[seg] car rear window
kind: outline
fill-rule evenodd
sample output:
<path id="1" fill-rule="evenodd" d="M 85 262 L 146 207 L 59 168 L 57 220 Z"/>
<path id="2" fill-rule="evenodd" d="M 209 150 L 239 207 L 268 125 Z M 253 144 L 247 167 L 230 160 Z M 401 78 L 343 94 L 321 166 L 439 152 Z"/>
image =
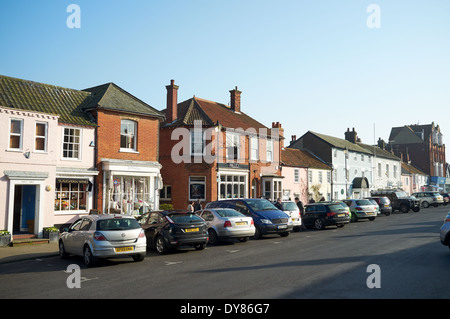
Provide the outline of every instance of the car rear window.
<path id="1" fill-rule="evenodd" d="M 360 206 L 370 205 L 374 205 L 368 200 L 356 200 L 356 204 Z"/>
<path id="2" fill-rule="evenodd" d="M 136 229 L 141 227 L 137 220 L 133 218 L 113 218 L 109 219 L 105 219 L 99 220 L 97 222 L 97 230 L 121 230 Z"/>
<path id="3" fill-rule="evenodd" d="M 186 223 L 199 222 L 203 221 L 203 219 L 195 214 L 193 213 L 181 213 L 183 214 L 177 213 L 179 214 L 170 214 L 169 216 L 171 220 L 175 223 L 185 224 Z"/>
<path id="4" fill-rule="evenodd" d="M 216 210 L 216 212 L 219 216 L 224 217 L 243 217 L 244 215 L 240 213 L 235 210 L 231 209 L 219 209 L 221 210 Z"/>
<path id="5" fill-rule="evenodd" d="M 339 210 L 343 209 L 344 207 L 342 205 L 338 204 L 331 204 L 333 205 L 329 205 L 329 207 L 330 211 Z"/>

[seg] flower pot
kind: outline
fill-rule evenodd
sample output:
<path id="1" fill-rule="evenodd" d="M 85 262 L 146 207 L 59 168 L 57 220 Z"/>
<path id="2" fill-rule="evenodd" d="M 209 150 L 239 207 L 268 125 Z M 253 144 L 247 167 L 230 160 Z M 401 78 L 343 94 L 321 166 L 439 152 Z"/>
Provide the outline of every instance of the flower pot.
<path id="1" fill-rule="evenodd" d="M 10 244 L 11 240 L 11 236 L 10 234 L 8 235 L 4 235 L 0 236 L 0 247 L 7 246 Z"/>
<path id="2" fill-rule="evenodd" d="M 48 236 L 50 244 L 51 243 L 57 243 L 59 239 L 59 232 L 51 232 L 47 233 L 49 234 Z"/>

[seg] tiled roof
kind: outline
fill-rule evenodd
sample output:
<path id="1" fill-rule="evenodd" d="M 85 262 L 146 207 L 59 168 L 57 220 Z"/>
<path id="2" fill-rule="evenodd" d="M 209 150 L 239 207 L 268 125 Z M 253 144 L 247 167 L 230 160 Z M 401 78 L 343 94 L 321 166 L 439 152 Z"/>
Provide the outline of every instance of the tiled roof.
<path id="1" fill-rule="evenodd" d="M 410 165 L 404 162 L 401 163 L 402 170 L 402 174 L 407 175 L 413 174 L 424 175 L 428 175 L 414 166 L 412 165 Z"/>
<path id="2" fill-rule="evenodd" d="M 311 131 L 308 131 L 308 133 L 312 134 L 321 139 L 332 146 L 341 149 L 347 149 L 351 151 L 369 154 L 373 153 L 360 146 L 347 140 L 334 137 L 323 134 L 316 133 Z"/>
<path id="3" fill-rule="evenodd" d="M 423 143 L 423 142 L 422 138 L 417 135 L 410 126 L 404 126 L 402 127 L 395 127 L 391 129 L 391 131 L 389 139 L 389 143 L 392 144 L 408 144 Z"/>
<path id="4" fill-rule="evenodd" d="M 194 120 L 201 120 L 204 126 L 210 126 L 215 125 L 218 123 L 226 128 L 231 128 L 235 129 L 240 128 L 246 130 L 253 127 L 257 133 L 260 128 L 267 129 L 267 133 L 270 134 L 270 129 L 246 114 L 242 112 L 235 112 L 227 105 L 203 99 L 196 97 L 192 98 L 177 104 L 177 120 L 171 123 L 166 123 L 166 126 L 194 125 Z M 161 112 L 165 113 L 166 109 Z"/>
<path id="5" fill-rule="evenodd" d="M 358 142 L 357 144 L 372 153 L 372 155 L 376 156 L 377 157 L 386 158 L 388 159 L 400 161 L 401 159 L 392 153 L 377 146 L 370 145 L 361 143 Z"/>
<path id="6" fill-rule="evenodd" d="M 82 110 L 83 105 L 91 102 L 91 95 L 87 92 L 46 84 L 4 76 L 0 75 L 0 106 L 12 108 L 46 113 L 51 114 L 59 115 L 59 122 L 70 124 L 84 125 L 91 126 L 95 125 L 93 118 Z"/>
<path id="7" fill-rule="evenodd" d="M 83 91 L 92 93 L 92 99 L 90 103 L 83 106 L 85 110 L 92 108 L 100 108 L 129 113 L 159 117 L 164 117 L 163 114 L 144 102 L 132 95 L 113 83 L 107 83 L 105 84 L 83 90 Z"/>
<path id="8" fill-rule="evenodd" d="M 305 150 L 294 149 L 290 148 L 282 149 L 281 156 L 282 164 L 288 166 L 308 168 L 322 169 L 331 170 L 330 166 L 320 160 L 312 154 Z"/>

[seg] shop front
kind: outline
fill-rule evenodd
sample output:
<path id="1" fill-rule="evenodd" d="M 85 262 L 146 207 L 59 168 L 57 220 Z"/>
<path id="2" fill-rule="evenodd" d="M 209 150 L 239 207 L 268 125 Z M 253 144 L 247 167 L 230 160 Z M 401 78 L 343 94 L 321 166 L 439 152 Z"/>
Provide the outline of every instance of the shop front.
<path id="1" fill-rule="evenodd" d="M 139 215 L 151 210 L 159 210 L 159 192 L 162 187 L 162 179 L 160 173 L 161 165 L 156 162 L 109 159 L 102 159 L 103 181 L 103 211 L 110 213 L 116 213 L 130 215 Z"/>

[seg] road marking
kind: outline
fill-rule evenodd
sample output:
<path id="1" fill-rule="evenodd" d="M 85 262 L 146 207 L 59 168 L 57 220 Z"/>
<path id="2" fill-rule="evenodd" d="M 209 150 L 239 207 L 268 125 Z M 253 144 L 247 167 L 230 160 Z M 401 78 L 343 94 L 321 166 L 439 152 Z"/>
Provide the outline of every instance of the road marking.
<path id="1" fill-rule="evenodd" d="M 232 253 L 238 252 L 241 250 L 226 250 L 227 252 Z"/>
<path id="2" fill-rule="evenodd" d="M 165 261 L 166 266 L 168 266 L 182 263 L 182 261 L 171 262 L 169 261 Z"/>

